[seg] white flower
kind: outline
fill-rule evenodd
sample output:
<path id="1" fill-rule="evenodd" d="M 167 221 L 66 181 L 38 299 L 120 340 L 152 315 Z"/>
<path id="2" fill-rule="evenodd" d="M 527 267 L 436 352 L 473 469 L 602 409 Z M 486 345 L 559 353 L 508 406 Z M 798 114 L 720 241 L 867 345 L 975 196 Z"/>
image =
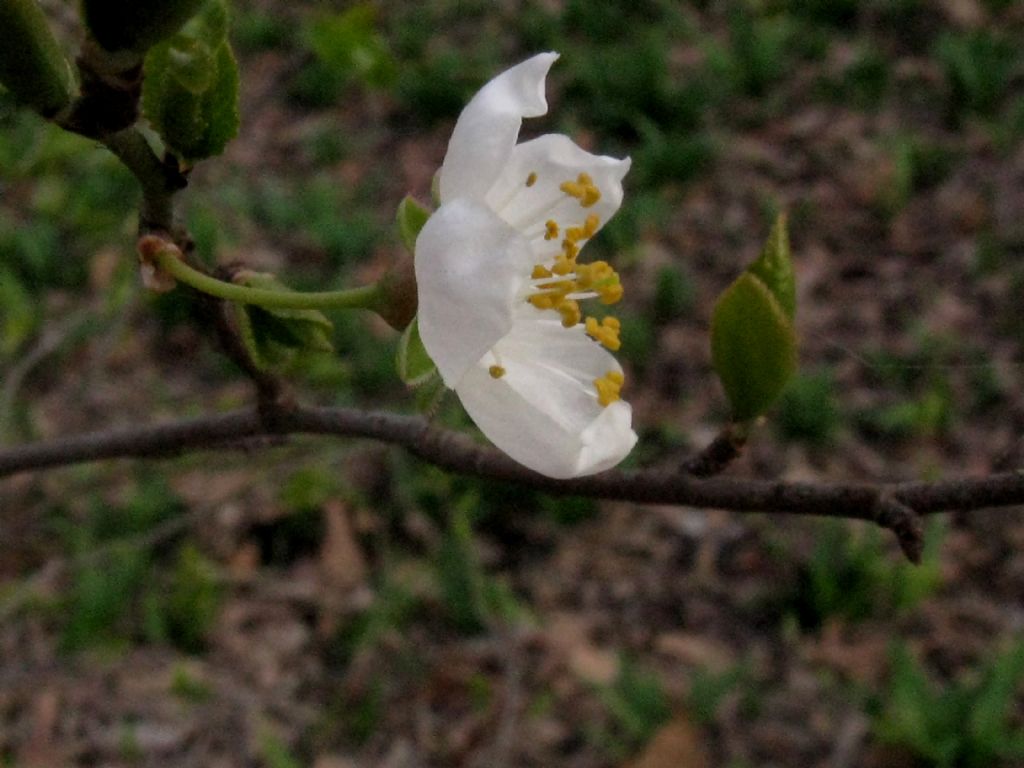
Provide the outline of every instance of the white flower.
<path id="1" fill-rule="evenodd" d="M 455 390 L 469 415 L 490 441 L 518 462 L 545 475 L 562 479 L 600 472 L 620 462 L 636 444 L 629 405 L 618 397 L 624 380 L 621 367 L 607 349 L 619 349 L 618 320 L 583 317 L 578 301 L 593 297 L 608 305 L 622 297 L 618 275 L 604 261 L 587 264 L 577 260 L 580 248 L 622 204 L 622 185 L 631 161 L 589 154 L 564 135 L 546 135 L 517 145 L 522 118 L 545 114 L 544 79 L 558 54 L 544 52 L 496 76 L 477 93 L 458 118 L 439 176 L 440 206 L 420 231 L 415 250 L 420 336 L 447 386 Z"/>

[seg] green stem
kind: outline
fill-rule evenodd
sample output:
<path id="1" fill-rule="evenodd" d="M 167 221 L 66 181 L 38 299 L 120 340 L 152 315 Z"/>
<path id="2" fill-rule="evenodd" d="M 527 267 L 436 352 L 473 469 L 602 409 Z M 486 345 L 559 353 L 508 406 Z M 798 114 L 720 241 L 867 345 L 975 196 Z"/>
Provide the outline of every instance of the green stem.
<path id="1" fill-rule="evenodd" d="M 158 266 L 179 281 L 188 285 L 199 291 L 226 300 L 272 309 L 329 309 L 358 308 L 376 310 L 382 299 L 381 290 L 377 284 L 346 290 L 315 292 L 280 291 L 254 288 L 222 281 L 204 274 L 189 266 L 172 251 L 164 250 L 155 255 Z"/>
<path id="2" fill-rule="evenodd" d="M 140 212 L 141 230 L 156 229 L 171 232 L 174 224 L 173 203 L 174 194 L 184 186 L 185 180 L 180 174 L 172 176 L 168 168 L 162 164 L 141 133 L 134 127 L 104 136 L 102 141 L 135 176 L 142 189 L 142 202 Z"/>

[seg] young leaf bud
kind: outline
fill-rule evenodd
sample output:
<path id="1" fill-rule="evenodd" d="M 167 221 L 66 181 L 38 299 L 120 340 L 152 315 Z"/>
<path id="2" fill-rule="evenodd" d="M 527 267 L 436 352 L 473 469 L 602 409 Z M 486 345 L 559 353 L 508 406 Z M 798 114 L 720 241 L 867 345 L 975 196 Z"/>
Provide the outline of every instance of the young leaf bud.
<path id="1" fill-rule="evenodd" d="M 47 117 L 53 116 L 70 102 L 76 89 L 75 78 L 70 65 L 49 29 L 46 18 L 35 0 L 0 0 L 0 29 L 3 35 L 3 42 L 0 46 L 0 83 L 10 91 L 16 99 Z"/>
<path id="2" fill-rule="evenodd" d="M 82 5 L 84 20 L 94 40 L 107 51 L 129 50 L 141 54 L 158 42 L 176 33 L 202 6 L 204 0 L 83 0 Z"/>

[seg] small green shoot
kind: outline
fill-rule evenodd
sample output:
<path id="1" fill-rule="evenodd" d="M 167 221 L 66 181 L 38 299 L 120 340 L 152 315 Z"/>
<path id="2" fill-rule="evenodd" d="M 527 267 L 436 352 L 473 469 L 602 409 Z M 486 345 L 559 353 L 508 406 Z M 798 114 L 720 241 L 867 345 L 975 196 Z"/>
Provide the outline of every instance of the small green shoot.
<path id="1" fill-rule="evenodd" d="M 777 399 L 797 369 L 797 340 L 793 324 L 795 309 L 795 281 L 785 216 L 780 214 L 776 220 L 761 254 L 719 297 L 712 314 L 711 347 L 714 368 L 728 397 L 734 421 L 749 423 L 765 412 Z"/>
<path id="2" fill-rule="evenodd" d="M 514 595 L 506 584 L 486 572 L 480 562 L 475 547 L 467 505 L 475 503 L 475 494 L 470 493 L 452 509 L 448 529 L 445 534 L 436 562 L 438 583 L 449 615 L 459 631 L 468 634 L 478 633 L 497 623 L 515 620 L 521 612 Z"/>
<path id="3" fill-rule="evenodd" d="M 835 521 L 821 523 L 821 532 L 810 559 L 801 570 L 798 589 L 793 597 L 795 616 L 804 629 L 817 630 L 831 617 L 840 617 L 848 621 L 861 621 L 874 616 L 891 616 L 911 610 L 936 590 L 941 582 L 939 554 L 945 529 L 943 523 L 936 518 L 929 522 L 925 531 L 925 542 L 921 565 L 916 566 L 885 550 L 882 531 L 875 527 L 858 527 Z"/>
<path id="4" fill-rule="evenodd" d="M 259 736 L 260 748 L 265 768 L 305 768 L 281 738 L 276 735 L 268 728 L 264 728 Z"/>
<path id="5" fill-rule="evenodd" d="M 874 720 L 874 731 L 880 740 L 908 752 L 927 765 L 937 768 L 989 768 L 1000 765 L 1017 765 L 1024 757 L 1024 728 L 1011 724 L 1016 707 L 1017 693 L 1024 681 L 1024 641 L 1018 640 L 1014 645 L 1000 653 L 969 675 L 939 686 L 932 682 L 904 645 L 895 645 L 892 651 L 889 688 L 883 695 L 881 707 Z"/>
<path id="6" fill-rule="evenodd" d="M 704 725 L 712 723 L 725 698 L 734 690 L 748 688 L 752 685 L 750 665 L 744 662 L 717 673 L 704 668 L 697 669 L 693 674 L 687 698 L 687 706 L 696 721 Z"/>
<path id="7" fill-rule="evenodd" d="M 179 665 L 174 670 L 171 682 L 171 692 L 183 701 L 195 704 L 202 704 L 212 698 L 214 692 L 207 682 L 193 675 L 185 666 Z"/>
<path id="8" fill-rule="evenodd" d="M 620 662 L 619 674 L 611 684 L 599 688 L 598 693 L 610 719 L 610 728 L 594 733 L 595 738 L 612 759 L 621 760 L 632 754 L 644 745 L 671 716 L 670 702 L 659 679 L 636 662 L 624 657 Z"/>

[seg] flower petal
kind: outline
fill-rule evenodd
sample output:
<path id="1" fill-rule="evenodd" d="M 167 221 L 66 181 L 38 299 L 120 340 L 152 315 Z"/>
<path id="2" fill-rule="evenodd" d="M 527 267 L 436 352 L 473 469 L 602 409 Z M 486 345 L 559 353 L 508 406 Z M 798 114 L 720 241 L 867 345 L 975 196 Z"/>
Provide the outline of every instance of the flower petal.
<path id="1" fill-rule="evenodd" d="M 441 201 L 446 202 L 457 197 L 483 198 L 494 183 L 512 152 L 516 142 L 523 118 L 543 115 L 547 110 L 544 83 L 548 70 L 558 57 L 557 53 L 543 53 L 535 56 L 501 73 L 482 87 L 464 109 L 457 120 L 440 173 L 439 183 Z"/>
<path id="2" fill-rule="evenodd" d="M 582 332 L 582 328 L 565 329 L 557 319 L 523 322 L 518 319 L 511 333 L 494 348 L 506 375 L 494 380 L 486 370 L 493 360 L 491 354 L 467 372 L 455 389 L 469 415 L 485 435 L 499 448 L 521 464 L 550 477 L 565 478 L 597 473 L 615 465 L 629 453 L 638 438 L 631 428 L 631 408 L 622 400 L 603 408 L 598 402 L 592 381 L 612 370 L 621 370 L 614 358 Z M 539 313 L 530 306 L 527 312 Z"/>
<path id="3" fill-rule="evenodd" d="M 611 218 L 620 207 L 623 199 L 622 181 L 632 164 L 629 158 L 621 159 L 595 155 L 581 148 L 565 135 L 549 134 L 516 146 L 497 181 L 487 194 L 487 204 L 513 227 L 523 232 L 544 252 L 552 250 L 557 253 L 559 241 L 544 243 L 545 224 L 549 219 L 557 222 L 560 227 L 581 226 L 590 213 L 599 217 L 599 228 Z M 578 200 L 568 195 L 559 188 L 563 182 L 576 180 L 581 173 L 587 173 L 601 193 L 600 199 L 590 207 L 583 208 Z M 534 174 L 536 181 L 528 186 L 524 182 Z"/>
<path id="4" fill-rule="evenodd" d="M 418 290 L 418 319 L 421 338 L 447 386 L 454 386 L 473 365 L 511 329 L 514 306 L 529 272 L 533 258 L 527 241 L 481 203 L 463 199 L 457 199 L 443 205 L 429 218 L 417 238 L 414 263 Z"/>

